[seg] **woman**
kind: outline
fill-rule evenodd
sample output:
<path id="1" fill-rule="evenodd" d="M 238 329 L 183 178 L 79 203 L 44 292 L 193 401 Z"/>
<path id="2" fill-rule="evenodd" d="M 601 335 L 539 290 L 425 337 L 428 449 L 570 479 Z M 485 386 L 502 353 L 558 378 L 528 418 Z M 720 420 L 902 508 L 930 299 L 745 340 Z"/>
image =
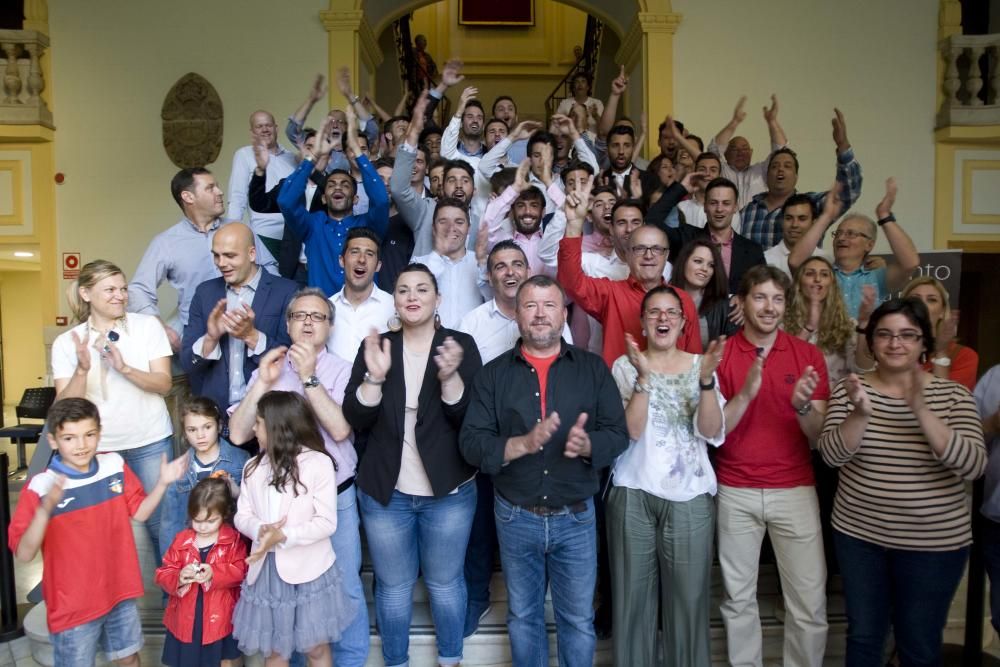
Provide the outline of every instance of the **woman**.
<path id="1" fill-rule="evenodd" d="M 720 446 L 724 439 L 723 399 L 713 374 L 721 359 L 724 339 L 713 341 L 704 356 L 687 353 L 676 348 L 677 337 L 685 325 L 679 296 L 673 287 L 663 286 L 650 290 L 643 299 L 641 316 L 647 348 L 644 353 L 627 333 L 627 354 L 617 359 L 612 370 L 626 408 L 630 446 L 616 461 L 607 506 L 612 581 L 614 665 L 653 665 L 656 661 L 658 588 L 662 607 L 663 665 L 710 665 L 710 573 L 713 555 L 715 477 L 708 455 L 708 445 Z"/>
<path id="2" fill-rule="evenodd" d="M 979 357 L 974 350 L 956 342 L 958 312 L 951 311 L 948 293 L 941 282 L 929 276 L 915 278 L 903 289 L 902 297 L 918 297 L 926 306 L 931 320 L 935 338 L 936 347 L 924 365 L 924 370 L 938 377 L 955 381 L 973 391 L 976 384 Z"/>
<path id="3" fill-rule="evenodd" d="M 730 304 L 727 291 L 728 282 L 720 253 L 717 247 L 707 238 L 694 238 L 682 247 L 678 254 L 671 277 L 670 283 L 678 288 L 686 291 L 692 298 L 698 308 L 699 318 L 698 325 L 700 330 L 703 349 L 707 349 L 708 342 L 716 339 L 723 335 L 731 335 L 737 328 L 730 319 Z M 694 322 L 686 325 L 693 326 Z"/>
<path id="4" fill-rule="evenodd" d="M 394 294 L 396 314 L 386 334 L 371 333 L 359 351 L 345 394 L 343 409 L 346 418 L 356 431 L 368 433 L 367 449 L 360 461 L 357 479 L 359 503 L 376 578 L 375 606 L 385 664 L 391 666 L 407 663 L 413 585 L 421 571 L 428 589 L 436 631 L 439 665 L 451 665 L 461 661 L 467 594 L 463 572 L 465 553 L 476 503 L 475 470 L 460 456 L 457 439 L 469 398 L 468 387 L 482 363 L 475 343 L 469 335 L 441 327 L 435 311 L 441 299 L 435 277 L 424 264 L 409 264 L 398 276 Z"/>
<path id="5" fill-rule="evenodd" d="M 872 313 L 865 335 L 878 364 L 861 378 L 851 373 L 834 388 L 818 447 L 827 463 L 842 468 L 833 514 L 834 542 L 842 573 L 848 623 L 846 665 L 882 665 L 886 634 L 892 624 L 901 664 L 940 664 L 943 631 L 949 607 L 964 572 L 972 536 L 964 482 L 981 476 L 987 462 L 982 427 L 974 400 L 960 384 L 923 372 L 922 363 L 936 348 L 928 310 L 918 298 L 887 301 Z"/>
<path id="6" fill-rule="evenodd" d="M 114 451 L 121 455 L 149 493 L 157 483 L 161 457 L 173 458 L 172 427 L 164 397 L 173 386 L 170 366 L 171 348 L 162 323 L 154 316 L 126 312 L 128 302 L 127 281 L 120 268 L 106 260 L 95 260 L 82 267 L 79 277 L 68 293 L 70 307 L 78 325 L 56 338 L 52 347 L 52 370 L 58 399 L 73 397 L 85 398 L 96 404 L 100 412 L 102 427 L 99 452 Z M 158 565 L 161 557 L 159 538 L 161 505 L 157 507 L 145 523 Z"/>
<path id="7" fill-rule="evenodd" d="M 785 313 L 784 328 L 787 332 L 819 347 L 825 357 L 831 388 L 850 373 L 872 366 L 858 322 L 849 317 L 830 261 L 821 255 L 811 258 L 801 265 L 795 275 L 789 305 Z M 863 301 L 859 318 L 866 324 L 874 304 L 872 299 Z"/>
<path id="8" fill-rule="evenodd" d="M 587 72 L 579 72 L 574 74 L 571 83 L 571 90 L 574 96 L 563 99 L 557 108 L 556 113 L 569 116 L 577 105 L 586 109 L 587 124 L 581 132 L 585 130 L 593 137 L 597 130 L 597 124 L 604 111 L 604 105 L 602 101 L 590 96 L 592 81 L 592 77 Z"/>

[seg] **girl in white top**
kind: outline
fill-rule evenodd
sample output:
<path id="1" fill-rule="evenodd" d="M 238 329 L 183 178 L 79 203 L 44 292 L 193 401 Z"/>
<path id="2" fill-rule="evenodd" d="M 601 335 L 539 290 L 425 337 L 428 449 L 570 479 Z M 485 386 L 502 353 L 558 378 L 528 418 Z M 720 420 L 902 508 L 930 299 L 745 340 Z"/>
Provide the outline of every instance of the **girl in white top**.
<path id="1" fill-rule="evenodd" d="M 607 506 L 612 579 L 615 664 L 650 665 L 657 663 L 657 591 L 662 590 L 663 663 L 677 665 L 710 664 L 709 607 L 716 480 L 706 446 L 720 446 L 724 439 L 723 400 L 714 373 L 722 357 L 724 337 L 711 342 L 704 356 L 688 354 L 675 346 L 683 327 L 698 325 L 684 321 L 680 298 L 673 287 L 661 286 L 647 292 L 640 311 L 648 350 L 641 352 L 635 340 L 627 336 L 627 353 L 615 361 L 612 370 L 625 404 L 630 446 L 616 461 Z"/>
<path id="2" fill-rule="evenodd" d="M 99 452 L 117 451 L 141 481 L 147 493 L 156 485 L 161 458 L 173 458 L 172 427 L 164 398 L 173 385 L 170 367 L 171 348 L 162 323 L 154 316 L 126 312 L 128 303 L 127 280 L 120 268 L 106 260 L 95 260 L 85 265 L 68 295 L 71 308 L 79 325 L 57 337 L 52 346 L 52 370 L 58 399 L 73 397 L 87 398 L 98 407 L 103 425 Z M 158 544 L 160 513 L 159 505 L 146 522 L 157 560 L 161 552 Z"/>
<path id="3" fill-rule="evenodd" d="M 571 85 L 573 96 L 563 99 L 557 108 L 557 114 L 570 116 L 575 105 L 583 106 L 586 110 L 587 123 L 583 129 L 595 136 L 598 123 L 604 111 L 604 105 L 602 101 L 590 96 L 591 88 L 591 78 L 589 74 L 580 72 L 574 75 Z"/>

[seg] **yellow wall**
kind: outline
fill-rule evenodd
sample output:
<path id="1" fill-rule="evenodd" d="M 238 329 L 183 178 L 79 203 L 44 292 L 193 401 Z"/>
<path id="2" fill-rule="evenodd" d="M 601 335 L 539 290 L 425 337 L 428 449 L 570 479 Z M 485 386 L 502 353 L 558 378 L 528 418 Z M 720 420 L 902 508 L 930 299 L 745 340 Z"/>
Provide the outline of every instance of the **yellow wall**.
<path id="1" fill-rule="evenodd" d="M 834 179 L 834 162 L 830 120 L 836 105 L 845 113 L 850 138 L 865 172 L 864 192 L 856 208 L 871 216 L 884 191 L 884 179 L 893 174 L 900 184 L 895 213 L 922 249 L 933 245 L 935 72 L 938 1 L 934 0 L 846 0 L 830 3 L 772 0 L 768 2 L 673 0 L 673 9 L 684 16 L 675 37 L 675 105 L 677 116 L 707 140 L 728 121 L 737 98 L 747 94 L 748 119 L 739 130 L 749 138 L 759 159 L 767 149 L 767 131 L 760 111 L 773 91 L 781 101 L 781 120 L 801 163 L 799 190 L 827 189 Z"/>
<path id="2" fill-rule="evenodd" d="M 99 257 L 116 261 L 131 276 L 151 236 L 176 222 L 181 215 L 169 192 L 169 181 L 177 169 L 163 152 L 160 113 L 165 95 L 181 76 L 192 71 L 204 76 L 217 90 L 224 105 L 225 135 L 218 161 L 210 167 L 225 186 L 234 150 L 248 143 L 248 117 L 257 107 L 271 110 L 281 124 L 303 100 L 316 72 L 327 73 L 327 35 L 319 20 L 319 11 L 329 5 L 328 0 L 301 0 L 279 4 L 265 0 L 242 0 L 238 3 L 184 0 L 162 3 L 109 0 L 93 3 L 70 0 L 49 0 L 49 11 L 56 138 L 56 169 L 66 174 L 66 181 L 56 191 L 60 251 L 80 251 L 85 262 Z M 61 313 L 69 312 L 61 299 Z M 164 302 L 174 303 L 172 293 Z"/>
<path id="3" fill-rule="evenodd" d="M 467 81 L 448 94 L 456 104 L 463 85 L 473 85 L 479 88 L 479 96 L 487 110 L 497 96 L 503 94 L 512 95 L 518 104 L 519 116 L 523 118 L 545 118 L 544 102 L 575 61 L 573 54 L 574 45 L 583 45 L 586 26 L 586 14 L 580 10 L 549 0 L 535 0 L 535 25 L 531 27 L 493 28 L 458 25 L 458 0 L 445 0 L 414 11 L 410 35 L 425 34 L 428 39 L 428 49 L 440 69 L 453 54 L 464 62 Z M 389 95 L 394 103 L 398 96 L 398 86 Z M 386 60 L 395 60 L 392 52 Z M 398 70 L 394 61 L 391 66 Z"/>
<path id="4" fill-rule="evenodd" d="M 3 362 L 4 404 L 17 405 L 25 388 L 45 385 L 45 352 L 41 333 L 42 319 L 41 301 L 38 297 L 41 286 L 40 271 L 19 271 L 5 270 L 0 272 L 0 305 L 3 311 L 2 328 Z"/>

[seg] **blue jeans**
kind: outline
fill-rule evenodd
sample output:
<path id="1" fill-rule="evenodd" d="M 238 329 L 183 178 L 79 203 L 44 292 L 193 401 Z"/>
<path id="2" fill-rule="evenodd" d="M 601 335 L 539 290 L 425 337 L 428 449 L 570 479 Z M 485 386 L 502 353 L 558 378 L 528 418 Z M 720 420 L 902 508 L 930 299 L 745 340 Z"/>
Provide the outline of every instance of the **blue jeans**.
<path id="1" fill-rule="evenodd" d="M 593 663 L 596 639 L 593 627 L 593 604 L 597 565 L 595 509 L 592 498 L 587 498 L 585 511 L 573 513 L 566 509 L 562 513 L 544 517 L 528 512 L 497 495 L 495 499 L 495 517 L 503 571 L 508 593 L 508 625 L 514 667 L 548 667 L 548 639 L 544 616 L 545 590 L 550 585 L 557 632 L 558 660 L 560 667 L 590 667 Z"/>
<path id="2" fill-rule="evenodd" d="M 949 608 L 963 574 L 969 551 L 968 547 L 940 552 L 903 550 L 887 548 L 846 535 L 834 529 L 834 541 L 842 575 L 848 624 L 846 663 L 847 667 L 879 667 L 885 664 L 883 654 L 890 623 L 894 631 L 896 645 L 901 664 L 909 666 L 940 665 L 944 629 Z"/>
<path id="3" fill-rule="evenodd" d="M 980 521 L 982 529 L 981 536 L 981 546 L 983 554 L 985 568 L 990 582 L 990 608 L 992 625 L 996 631 L 1000 633 L 1000 524 L 984 516 L 980 516 L 973 519 Z"/>
<path id="4" fill-rule="evenodd" d="M 54 654 L 54 664 L 63 667 L 93 667 L 98 649 L 104 652 L 108 660 L 112 661 L 126 658 L 138 652 L 143 646 L 142 630 L 135 599 L 129 599 L 116 604 L 108 614 L 94 620 L 51 635 Z"/>
<path id="5" fill-rule="evenodd" d="M 118 452 L 131 470 L 140 480 L 147 494 L 155 487 L 159 477 L 160 464 L 162 455 L 166 455 L 168 462 L 173 456 L 173 436 L 168 436 L 162 440 L 142 446 Z M 146 521 L 145 526 L 151 540 L 154 556 L 158 567 L 162 564 L 162 560 L 159 536 L 160 530 L 162 502 L 154 510 Z"/>
<path id="6" fill-rule="evenodd" d="M 497 541 L 493 504 L 493 488 L 491 476 L 480 473 L 476 476 L 477 494 L 477 503 L 464 564 L 464 574 L 468 591 L 468 613 L 465 626 L 478 622 L 479 616 L 490 606 L 490 586 L 493 570 Z"/>
<path id="7" fill-rule="evenodd" d="M 463 571 L 464 558 L 476 504 L 476 484 L 471 480 L 460 486 L 456 492 L 440 498 L 414 496 L 394 491 L 386 507 L 359 489 L 358 502 L 364 523 L 377 584 L 375 594 L 375 608 L 385 664 L 389 667 L 408 664 L 408 650 L 413 588 L 420 571 L 430 596 L 431 613 L 435 623 L 439 665 L 458 664 L 462 659 L 463 633 L 467 602 L 467 593 Z"/>

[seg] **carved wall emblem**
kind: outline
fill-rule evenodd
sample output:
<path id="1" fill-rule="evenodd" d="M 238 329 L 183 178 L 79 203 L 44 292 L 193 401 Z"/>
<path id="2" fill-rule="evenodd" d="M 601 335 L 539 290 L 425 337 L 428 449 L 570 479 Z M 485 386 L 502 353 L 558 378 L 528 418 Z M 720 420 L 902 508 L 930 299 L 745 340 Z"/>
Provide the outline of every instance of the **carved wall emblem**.
<path id="1" fill-rule="evenodd" d="M 223 136 L 223 108 L 221 99 L 212 85 L 198 74 L 188 73 L 179 79 L 167 94 L 161 112 L 163 124 L 163 144 L 169 159 L 180 168 L 204 167 L 217 159 L 221 148 Z"/>

